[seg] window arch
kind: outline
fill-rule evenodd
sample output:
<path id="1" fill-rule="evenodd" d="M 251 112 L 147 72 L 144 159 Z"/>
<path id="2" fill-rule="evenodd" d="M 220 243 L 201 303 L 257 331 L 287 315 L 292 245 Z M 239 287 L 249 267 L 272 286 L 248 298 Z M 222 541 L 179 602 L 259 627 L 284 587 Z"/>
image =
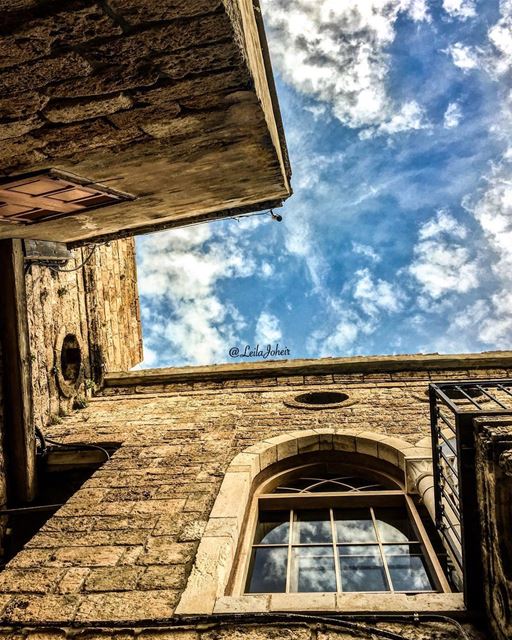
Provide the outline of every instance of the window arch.
<path id="1" fill-rule="evenodd" d="M 279 593 L 249 594 L 245 592 L 245 583 L 258 510 L 254 507 L 262 491 L 273 492 L 272 479 L 279 473 L 296 468 L 298 460 L 309 462 L 344 456 L 346 461 L 358 462 L 359 469 L 369 469 L 371 473 L 384 473 L 397 484 L 404 494 L 415 494 L 424 504 L 433 518 L 431 447 L 424 441 L 415 445 L 396 437 L 371 432 L 346 429 L 338 431 L 333 428 L 294 431 L 263 440 L 243 450 L 234 457 L 227 469 L 196 554 L 186 587 L 176 608 L 176 615 L 278 611 L 315 611 L 350 612 L 399 610 L 412 612 L 464 611 L 464 603 L 461 593 L 430 592 L 413 594 L 397 593 L 367 593 L 363 599 L 356 593 Z M 448 591 L 446 580 L 444 589 Z"/>
<path id="2" fill-rule="evenodd" d="M 385 472 L 340 461 L 328 460 L 320 454 L 315 462 L 299 464 L 278 473 L 260 485 L 255 495 L 252 530 L 246 532 L 250 539 L 250 552 L 243 554 L 245 559 L 239 568 L 242 574 L 237 581 L 242 593 L 351 593 L 356 592 L 417 593 L 450 591 L 412 500 L 406 495 L 400 482 Z"/>

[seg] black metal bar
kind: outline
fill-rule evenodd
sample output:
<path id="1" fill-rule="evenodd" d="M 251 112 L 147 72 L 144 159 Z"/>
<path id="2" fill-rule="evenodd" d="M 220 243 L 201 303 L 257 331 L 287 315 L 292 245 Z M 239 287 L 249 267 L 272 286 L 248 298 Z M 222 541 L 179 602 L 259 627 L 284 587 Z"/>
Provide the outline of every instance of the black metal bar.
<path id="1" fill-rule="evenodd" d="M 453 472 L 454 476 L 458 476 L 458 470 L 454 467 L 452 465 L 448 458 L 445 455 L 442 449 L 442 445 L 438 445 L 440 458 L 441 457 L 443 459 L 452 472 Z"/>
<path id="2" fill-rule="evenodd" d="M 512 392 L 508 391 L 502 384 L 498 384 L 497 387 L 499 388 L 507 394 L 511 396 L 512 398 Z"/>
<path id="3" fill-rule="evenodd" d="M 440 432 L 439 435 L 444 442 L 453 453 L 455 457 L 457 454 L 456 450 L 453 446 L 449 439 L 448 439 L 444 436 L 442 432 Z"/>
<path id="4" fill-rule="evenodd" d="M 463 572 L 463 560 L 462 556 L 461 549 L 456 546 L 453 540 L 447 532 L 450 529 L 446 528 L 445 530 L 441 529 L 441 533 L 444 538 L 447 542 L 450 550 L 453 555 L 454 559 L 458 565 L 459 568 L 462 574 Z"/>
<path id="5" fill-rule="evenodd" d="M 473 405 L 477 407 L 477 409 L 482 410 L 482 406 L 477 402 L 468 394 L 458 385 L 455 385 L 454 388 L 466 397 L 466 399 L 470 401 Z"/>
<path id="6" fill-rule="evenodd" d="M 452 484 L 451 479 L 449 479 L 443 472 L 441 468 L 440 470 L 440 476 L 443 480 L 445 482 L 449 485 L 453 492 L 453 493 L 457 495 L 457 498 L 459 498 L 459 494 L 458 487 L 454 487 Z M 458 483 L 458 477 L 457 479 L 457 485 Z"/>
<path id="7" fill-rule="evenodd" d="M 457 412 L 457 405 L 446 395 L 441 387 L 432 383 L 429 388 L 433 389 L 434 397 L 434 403 L 437 407 L 436 396 L 439 396 L 445 405 L 452 409 L 452 411 L 455 415 Z"/>
<path id="8" fill-rule="evenodd" d="M 460 527 L 461 525 L 457 523 L 455 523 L 450 519 L 446 513 L 446 511 L 444 511 L 443 516 L 443 518 L 448 524 L 447 528 L 449 528 L 455 536 L 457 539 L 462 548 L 463 542 L 462 537 L 460 533 L 457 531 L 457 527 Z"/>
<path id="9" fill-rule="evenodd" d="M 435 515 L 436 525 L 439 529 L 441 522 L 441 502 L 440 483 L 441 479 L 440 472 L 440 466 L 438 446 L 438 410 L 436 400 L 436 389 L 435 385 L 429 385 L 429 398 L 430 412 L 431 430 L 432 452 L 433 465 L 434 487 Z"/>
<path id="10" fill-rule="evenodd" d="M 477 388 L 491 400 L 500 406 L 504 409 L 507 409 L 508 407 L 502 403 L 496 398 L 487 392 L 479 385 L 478 384 L 476 388 Z"/>
<path id="11" fill-rule="evenodd" d="M 440 410 L 438 412 L 438 416 L 453 433 L 456 434 L 455 426 L 442 414 Z"/>
<path id="12" fill-rule="evenodd" d="M 456 506 L 451 497 L 442 487 L 441 489 L 442 495 L 444 498 L 449 504 L 451 508 L 454 512 L 458 519 L 460 520 L 460 511 L 459 507 Z"/>

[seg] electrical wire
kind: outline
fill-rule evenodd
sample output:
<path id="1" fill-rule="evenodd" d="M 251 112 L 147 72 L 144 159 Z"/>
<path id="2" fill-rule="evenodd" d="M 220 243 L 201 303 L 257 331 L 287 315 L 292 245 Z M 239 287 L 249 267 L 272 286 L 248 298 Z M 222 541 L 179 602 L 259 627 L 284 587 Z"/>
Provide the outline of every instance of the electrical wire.
<path id="1" fill-rule="evenodd" d="M 82 268 L 87 264 L 94 254 L 97 248 L 102 245 L 107 243 L 102 243 L 100 244 L 94 245 L 89 254 L 81 263 L 76 267 L 68 269 L 57 267 L 52 264 L 46 264 L 50 269 L 55 272 L 68 273 L 80 270 Z"/>
<path id="2" fill-rule="evenodd" d="M 307 614 L 288 612 L 262 612 L 256 613 L 222 614 L 178 616 L 156 620 L 114 620 L 106 622 L 88 621 L 85 626 L 108 632 L 113 628 L 130 629 L 136 638 L 139 634 L 150 630 L 167 631 L 191 630 L 199 627 L 203 630 L 231 625 L 273 625 L 285 626 L 304 624 L 309 626 L 318 625 L 328 629 L 345 630 L 352 634 L 384 638 L 388 640 L 411 640 L 410 636 L 378 627 L 367 621 L 379 622 L 392 621 L 415 625 L 430 622 L 443 621 L 455 626 L 464 640 L 471 640 L 458 621 L 448 616 L 432 614 L 381 614 L 377 612 L 370 614 L 349 614 L 350 620 L 337 615 L 321 614 Z M 69 629 L 73 637 L 83 625 L 75 621 Z M 47 622 L 47 626 L 60 628 L 63 623 Z"/>
<path id="3" fill-rule="evenodd" d="M 35 426 L 35 434 L 37 439 L 39 439 L 41 446 L 41 454 L 39 454 L 43 456 L 46 454 L 47 450 L 47 445 L 45 437 L 42 431 L 39 427 Z"/>
<path id="4" fill-rule="evenodd" d="M 55 446 L 77 451 L 78 450 L 88 449 L 89 450 L 98 450 L 102 452 L 105 456 L 105 462 L 110 460 L 110 456 L 109 452 L 105 448 L 98 445 L 79 442 L 77 443 L 62 443 L 47 437 L 45 437 L 45 442 L 51 444 Z"/>

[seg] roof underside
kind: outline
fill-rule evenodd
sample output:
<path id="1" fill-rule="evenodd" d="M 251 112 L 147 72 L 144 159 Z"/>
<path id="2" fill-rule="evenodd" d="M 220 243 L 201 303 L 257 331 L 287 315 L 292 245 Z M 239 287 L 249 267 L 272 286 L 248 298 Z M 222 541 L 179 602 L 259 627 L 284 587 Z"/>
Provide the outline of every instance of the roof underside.
<path id="1" fill-rule="evenodd" d="M 175 226 L 276 205 L 290 195 L 288 161 L 259 12 L 249 0 L 113 0 L 107 3 L 36 0 L 0 1 L 0 10 L 5 18 L 0 36 L 0 185 L 41 170 L 52 169 L 82 185 L 92 184 L 129 196 L 116 204 L 31 223 L 10 219 L 0 211 L 0 237 L 23 237 L 72 243 Z"/>

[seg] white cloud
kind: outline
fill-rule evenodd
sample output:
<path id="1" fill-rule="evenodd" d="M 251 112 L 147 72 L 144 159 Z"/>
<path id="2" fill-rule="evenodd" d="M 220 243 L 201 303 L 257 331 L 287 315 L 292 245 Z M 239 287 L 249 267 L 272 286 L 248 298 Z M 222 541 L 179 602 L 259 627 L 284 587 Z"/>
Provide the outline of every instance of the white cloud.
<path id="1" fill-rule="evenodd" d="M 318 104 L 308 105 L 304 106 L 304 110 L 312 114 L 315 121 L 324 120 L 330 120 L 326 105 L 321 103 L 322 104 Z"/>
<path id="2" fill-rule="evenodd" d="M 389 57 L 385 50 L 395 39 L 395 23 L 400 13 L 406 13 L 414 21 L 424 21 L 429 19 L 425 0 L 343 0 L 265 0 L 265 18 L 274 62 L 285 80 L 297 90 L 330 105 L 334 116 L 347 126 L 353 128 L 373 127 L 372 134 L 391 134 L 424 127 L 423 108 L 413 100 L 401 105 L 395 103 L 387 93 L 386 82 L 389 69 Z"/>
<path id="3" fill-rule="evenodd" d="M 448 106 L 445 112 L 444 117 L 444 128 L 454 128 L 458 126 L 462 118 L 462 111 L 459 103 L 455 102 L 451 102 Z"/>
<path id="4" fill-rule="evenodd" d="M 315 351 L 318 351 L 318 357 L 326 357 L 338 355 L 347 355 L 352 352 L 353 347 L 360 333 L 361 329 L 359 323 L 353 322 L 346 320 L 342 320 L 337 325 L 331 335 L 324 339 L 320 346 L 315 347 Z"/>
<path id="5" fill-rule="evenodd" d="M 375 251 L 371 246 L 360 243 L 352 242 L 352 251 L 356 254 L 361 255 L 365 257 L 370 259 L 372 262 L 377 263 L 381 261 L 381 258 Z"/>
<path id="6" fill-rule="evenodd" d="M 481 226 L 491 252 L 489 261 L 498 285 L 496 291 L 486 306 L 486 316 L 478 326 L 479 338 L 484 342 L 498 348 L 510 348 L 512 341 L 512 162 L 506 152 L 501 162 L 494 166 L 491 173 L 487 178 L 487 186 L 479 195 L 474 204 L 467 199 L 464 204 Z"/>
<path id="7" fill-rule="evenodd" d="M 374 279 L 368 269 L 357 270 L 355 275 L 357 280 L 354 289 L 354 298 L 360 305 L 363 312 L 372 317 L 378 317 L 382 311 L 390 313 L 399 311 L 402 307 L 404 295 L 395 283 L 395 285 L 380 279 Z"/>
<path id="8" fill-rule="evenodd" d="M 467 293 L 478 286 L 478 268 L 476 259 L 472 258 L 469 249 L 459 243 L 467 235 L 467 230 L 456 221 L 451 215 L 444 211 L 439 211 L 436 216 L 420 227 L 419 234 L 419 240 L 414 249 L 414 260 L 408 268 L 409 273 L 414 277 L 420 286 L 425 306 L 425 300 L 432 299 L 438 299 L 446 294 L 461 293 Z"/>
<path id="9" fill-rule="evenodd" d="M 446 52 L 452 57 L 453 64 L 464 71 L 468 71 L 479 67 L 479 61 L 478 52 L 473 47 L 461 44 L 462 43 L 456 43 L 448 48 Z"/>
<path id="10" fill-rule="evenodd" d="M 216 288 L 223 278 L 243 278 L 255 274 L 256 261 L 244 251 L 240 243 L 241 224 L 255 225 L 251 220 L 231 227 L 232 233 L 213 237 L 210 227 L 203 225 L 154 234 L 141 238 L 138 243 L 138 270 L 139 288 L 141 295 L 151 299 L 151 305 L 144 309 L 146 333 L 145 338 L 149 365 L 155 364 L 155 358 L 169 362 L 208 363 L 226 359 L 228 347 L 238 341 L 237 335 L 244 325 L 243 319 L 236 308 L 220 301 Z"/>
<path id="11" fill-rule="evenodd" d="M 261 265 L 260 270 L 260 274 L 265 278 L 269 278 L 273 276 L 274 272 L 274 267 L 271 263 L 265 262 L 264 261 Z"/>
<path id="12" fill-rule="evenodd" d="M 274 315 L 265 311 L 259 315 L 256 325 L 255 332 L 255 341 L 261 344 L 270 344 L 278 342 L 282 337 L 279 319 Z"/>
<path id="13" fill-rule="evenodd" d="M 475 0 L 443 0 L 443 9 L 451 16 L 463 20 L 476 16 Z"/>
<path id="14" fill-rule="evenodd" d="M 503 75 L 507 74 L 512 67 L 512 0 L 500 0 L 500 19 L 487 30 L 489 45 L 482 47 L 476 47 L 465 45 L 459 42 L 449 47 L 447 51 L 451 56 L 454 64 L 465 71 L 477 68 L 485 71 L 496 80 L 501 80 Z"/>
<path id="15" fill-rule="evenodd" d="M 378 127 L 364 129 L 359 135 L 361 139 L 367 139 L 375 135 L 391 135 L 407 131 L 423 129 L 430 127 L 429 123 L 425 119 L 423 109 L 414 101 L 410 101 L 403 104 L 399 112 L 392 115 L 387 121 L 383 122 Z"/>
<path id="16" fill-rule="evenodd" d="M 449 234 L 457 238 L 462 239 L 466 237 L 467 233 L 466 228 L 462 225 L 447 211 L 443 209 L 440 209 L 434 218 L 432 218 L 421 226 L 419 230 L 419 239 L 424 240 L 438 236 L 441 234 Z"/>
<path id="17" fill-rule="evenodd" d="M 489 40 L 493 48 L 491 64 L 496 74 L 500 76 L 508 72 L 512 67 L 512 0 L 500 0 L 500 20 L 488 30 L 488 34 Z"/>

